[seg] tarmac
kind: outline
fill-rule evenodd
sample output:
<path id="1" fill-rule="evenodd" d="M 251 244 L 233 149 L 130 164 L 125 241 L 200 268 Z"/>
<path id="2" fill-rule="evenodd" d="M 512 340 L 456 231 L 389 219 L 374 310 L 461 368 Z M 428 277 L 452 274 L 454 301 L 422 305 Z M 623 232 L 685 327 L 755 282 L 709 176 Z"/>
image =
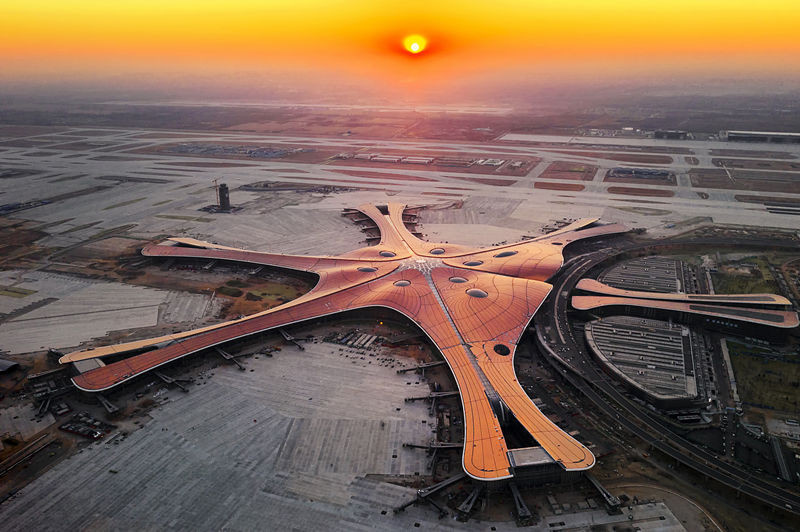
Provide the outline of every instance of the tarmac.
<path id="1" fill-rule="evenodd" d="M 0 284 L 12 284 L 17 287 L 35 292 L 23 298 L 0 297 L 0 312 L 12 312 L 47 299 L 53 300 L 42 306 L 19 314 L 0 324 L 0 347 L 12 354 L 34 352 L 50 348 L 61 349 L 73 347 L 93 338 L 102 337 L 111 331 L 149 327 L 162 323 L 186 323 L 202 318 L 210 309 L 207 301 L 212 296 L 155 289 L 79 278 L 74 276 L 37 271 L 32 272 L 0 271 Z"/>
<path id="2" fill-rule="evenodd" d="M 800 150 L 796 147 L 699 142 L 528 136 L 477 144 L 442 141 L 411 141 L 320 138 L 315 141 L 345 151 L 366 143 L 369 151 L 397 148 L 424 155 L 427 150 L 456 149 L 465 153 L 543 158 L 525 177 L 489 176 L 509 182 L 508 187 L 465 181 L 459 172 L 373 168 L 378 177 L 342 176 L 341 170 L 366 170 L 362 166 L 293 163 L 289 161 L 245 161 L 248 167 L 191 167 L 214 160 L 204 157 L 124 153 L 127 148 L 187 141 L 215 141 L 301 146 L 308 138 L 218 132 L 148 141 L 137 137 L 152 131 L 116 128 L 90 138 L 107 144 L 78 150 L 60 148 L 58 136 L 81 136 L 80 128 L 69 128 L 34 147 L 3 147 L 0 165 L 37 171 L 32 177 L 0 180 L 4 202 L 65 198 L 11 214 L 11 218 L 32 220 L 48 234 L 36 244 L 48 247 L 82 246 L 109 231 L 121 231 L 146 240 L 165 235 L 184 235 L 237 247 L 281 253 L 335 255 L 363 246 L 360 229 L 340 215 L 341 209 L 364 203 L 444 204 L 464 200 L 463 209 L 425 210 L 421 227 L 430 239 L 489 246 L 501 238 L 512 241 L 562 217 L 597 216 L 603 220 L 647 228 L 650 236 L 673 234 L 689 227 L 669 229 L 670 224 L 697 217 L 723 223 L 797 229 L 797 217 L 769 212 L 763 205 L 736 202 L 737 191 L 691 187 L 683 155 L 675 155 L 669 168 L 677 173 L 677 186 L 631 185 L 674 190 L 674 198 L 646 198 L 658 212 L 629 210 L 635 198 L 610 194 L 602 179 L 607 168 L 630 165 L 602 158 L 557 154 L 548 149 L 510 142 L 570 142 L 569 149 L 606 144 L 691 146 L 703 167 L 712 167 L 710 149 Z M 431 509 L 411 507 L 403 514 L 391 516 L 391 507 L 413 497 L 414 490 L 374 480 L 369 474 L 424 474 L 424 453 L 401 448 L 404 440 L 431 436 L 425 405 L 402 403 L 405 396 L 426 394 L 428 388 L 373 363 L 365 367 L 309 349 L 304 353 L 288 350 L 273 357 L 245 361 L 252 373 L 221 366 L 209 381 L 185 395 L 171 390 L 148 424 L 118 443 L 94 445 L 56 466 L 0 507 L 7 530 L 120 529 L 378 529 L 448 529 L 455 523 L 438 521 Z M 0 345 L 7 350 L 15 335 L 33 339 L 16 350 L 62 347 L 104 335 L 122 322 L 127 327 L 192 317 L 192 310 L 201 307 L 167 292 L 106 283 L 117 302 L 92 301 L 92 306 L 113 320 L 52 321 L 60 302 L 96 285 L 91 282 L 42 278 L 36 294 L 21 298 L 0 297 L 0 313 L 49 297 L 59 299 L 26 316 L 32 321 L 0 325 Z M 536 182 L 564 183 L 540 177 L 554 159 L 599 166 L 583 192 L 534 189 Z M 241 191 L 238 186 L 266 180 L 363 188 L 332 193 Z M 234 205 L 245 207 L 235 214 L 212 214 L 198 210 L 215 202 L 212 178 L 229 183 Z M 302 381 L 293 381 L 288 370 L 300 356 L 309 368 Z M 122 308 L 129 295 L 142 301 L 135 316 Z M 457 526 L 464 530 L 488 530 L 489 524 L 472 521 Z M 7 271 L 0 284 L 29 287 Z M 430 178 L 426 181 L 389 179 L 391 173 Z M 799 199 L 800 193 L 745 193 Z M 512 524 L 490 523 L 499 530 L 515 528 Z M 100 160 L 115 153 L 127 159 Z M 309 172 L 305 174 L 279 171 L 286 168 Z M 75 298 L 76 309 L 87 303 Z"/>
<path id="3" fill-rule="evenodd" d="M 405 441 L 429 441 L 433 422 L 424 403 L 404 403 L 403 397 L 426 394 L 429 387 L 414 374 L 398 375 L 390 365 L 344 358 L 335 344 L 307 343 L 304 352 L 288 347 L 272 356 L 244 359 L 248 371 L 242 372 L 229 365 L 204 372 L 203 384 L 192 386 L 187 394 L 154 386 L 150 388 L 160 405 L 150 412 L 150 421 L 124 438 L 90 444 L 28 485 L 0 507 L 5 530 L 260 530 L 431 530 L 517 530 L 513 522 L 439 520 L 435 511 L 426 506 L 412 506 L 394 516 L 392 509 L 415 497 L 416 490 L 382 481 L 375 475 L 424 476 L 427 458 L 424 452 L 401 447 Z M 621 515 L 611 516 L 601 509 L 546 517 L 530 530 L 573 530 L 601 524 L 631 524 L 645 530 L 673 532 L 685 529 L 664 504 L 639 505 Z M 302 379 L 293 369 L 299 362 L 305 367 Z"/>
<path id="4" fill-rule="evenodd" d="M 4 166 L 39 172 L 25 179 L 25 188 L 12 178 L 0 181 L 0 189 L 11 202 L 63 198 L 22 212 L 23 217 L 50 223 L 60 222 L 57 233 L 95 223 L 53 241 L 73 240 L 134 222 L 143 237 L 188 230 L 201 240 L 209 231 L 226 238 L 227 243 L 254 249 L 269 242 L 275 252 L 308 253 L 310 247 L 324 247 L 325 240 L 310 242 L 303 235 L 327 230 L 335 241 L 337 231 L 357 231 L 344 222 L 320 224 L 324 217 L 313 211 L 377 201 L 389 194 L 397 201 L 433 203 L 480 196 L 496 203 L 492 210 L 535 226 L 578 210 L 582 216 L 595 216 L 666 234 L 671 224 L 696 217 L 711 217 L 716 223 L 743 224 L 796 229 L 797 216 L 771 212 L 762 204 L 737 202 L 735 194 L 799 199 L 797 192 L 771 193 L 692 187 L 687 173 L 694 169 L 718 169 L 712 162 L 711 149 L 731 149 L 800 152 L 798 146 L 689 141 L 663 141 L 648 139 L 551 137 L 542 135 L 506 136 L 487 143 L 365 139 L 333 137 L 312 139 L 288 135 L 274 136 L 227 132 L 191 133 L 158 131 L 169 138 L 141 138 L 155 131 L 119 128 L 97 131 L 88 140 L 104 144 L 77 149 L 57 139 L 82 135 L 79 127 L 54 134 L 41 134 L 43 142 L 34 147 L 4 146 L 0 162 Z M 543 160 L 522 177 L 460 173 L 451 170 L 372 168 L 344 160 L 338 164 L 293 162 L 289 160 L 215 159 L 211 157 L 131 152 L 135 150 L 182 142 L 227 142 L 285 147 L 307 146 L 345 151 L 392 149 L 420 155 L 431 151 L 456 150 L 466 156 L 536 157 Z M 604 158 L 604 151 L 586 155 L 564 154 L 557 150 L 603 148 L 610 144 L 636 148 L 635 155 L 648 154 L 647 146 L 689 148 L 700 163 L 691 166 L 681 154 L 671 154 L 672 163 L 656 165 L 677 173 L 677 186 L 637 184 L 632 187 L 644 190 L 671 190 L 675 197 L 639 198 L 610 193 L 608 188 L 619 184 L 602 182 L 605 169 L 636 166 Z M 570 192 L 533 188 L 537 182 L 564 184 L 564 180 L 541 178 L 542 163 L 561 161 L 598 166 L 598 171 L 582 192 Z M 265 181 L 318 186 L 322 185 L 366 189 L 358 192 L 341 191 L 333 195 L 307 192 L 295 199 L 274 200 L 275 193 L 235 190 L 239 186 Z M 206 214 L 197 209 L 216 202 L 211 180 L 220 179 L 230 186 L 233 204 L 248 207 L 234 216 Z M 488 177 L 508 185 L 500 186 L 464 179 Z M 340 172 L 369 170 L 371 176 L 345 175 Z M 642 199 L 652 203 L 649 210 L 641 210 Z M 239 228 L 252 228 L 253 235 L 244 235 Z M 513 210 L 505 206 L 509 202 L 520 202 Z M 302 210 L 302 215 L 291 217 L 292 210 Z M 315 206 L 310 213 L 307 204 L 311 198 Z M 200 166 L 214 161 L 222 166 Z M 800 177 L 800 171 L 782 173 Z M 96 208 L 86 209 L 88 199 Z M 396 179 L 398 173 L 410 179 Z M 549 146 L 534 143 L 561 143 Z M 268 216 L 277 210 L 281 216 Z"/>
<path id="5" fill-rule="evenodd" d="M 175 390 L 161 392 L 159 386 L 149 388 L 161 406 L 151 411 L 151 421 L 119 442 L 92 444 L 35 480 L 0 508 L 5 530 L 124 529 L 234 530 L 271 529 L 371 529 L 402 523 L 405 529 L 417 519 L 427 519 L 438 525 L 433 511 L 412 508 L 393 522 L 392 507 L 414 496 L 415 490 L 365 478 L 368 474 L 425 475 L 426 453 L 401 447 L 405 441 L 427 442 L 434 424 L 424 403 L 404 403 L 404 397 L 427 394 L 428 386 L 415 375 L 399 375 L 388 365 L 340 356 L 338 344 L 308 343 L 304 352 L 291 347 L 268 357 L 243 359 L 247 372 L 228 365 L 212 369 L 187 395 Z M 305 368 L 301 375 L 294 371 L 299 363 Z"/>

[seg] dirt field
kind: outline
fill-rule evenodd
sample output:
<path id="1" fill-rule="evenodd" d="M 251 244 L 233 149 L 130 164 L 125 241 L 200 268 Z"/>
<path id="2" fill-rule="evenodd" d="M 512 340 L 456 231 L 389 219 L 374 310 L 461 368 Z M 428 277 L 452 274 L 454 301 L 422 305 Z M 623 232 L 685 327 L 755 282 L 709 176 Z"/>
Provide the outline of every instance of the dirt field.
<path id="1" fill-rule="evenodd" d="M 121 156 L 109 155 L 101 155 L 103 156 L 93 157 L 92 160 L 97 161 L 139 161 L 152 160 L 147 158 L 141 158 Z"/>
<path id="2" fill-rule="evenodd" d="M 740 273 L 736 269 L 723 266 L 720 271 L 711 274 L 714 287 L 716 293 L 725 294 L 773 293 L 781 293 L 777 284 L 770 274 L 766 272 L 766 278 L 763 273 L 756 274 Z M 766 268 L 762 268 L 759 272 L 762 270 L 766 271 Z"/>
<path id="3" fill-rule="evenodd" d="M 172 290 L 181 290 L 196 293 L 209 293 L 215 290 L 219 299 L 228 303 L 223 306 L 226 318 L 256 313 L 294 299 L 311 289 L 314 283 L 310 276 L 295 276 L 279 274 L 269 274 L 265 276 L 239 276 L 229 273 L 202 273 L 177 267 L 168 271 L 161 270 L 157 265 L 144 268 L 137 277 L 125 279 L 130 284 Z"/>
<path id="4" fill-rule="evenodd" d="M 115 146 L 115 142 L 103 141 L 94 141 L 89 140 L 85 141 L 79 141 L 49 146 L 50 148 L 64 150 L 87 151 Z"/>
<path id="5" fill-rule="evenodd" d="M 374 168 L 383 168 L 399 170 L 434 171 L 443 171 L 455 173 L 482 174 L 514 176 L 521 177 L 527 174 L 530 169 L 542 160 L 536 157 L 512 156 L 492 153 L 490 158 L 506 159 L 506 163 L 499 167 L 476 164 L 469 166 L 449 166 L 440 164 L 436 161 L 429 164 L 413 164 L 400 162 L 396 163 L 384 163 L 368 160 L 349 158 L 351 159 L 332 159 L 327 163 L 332 165 L 363 166 Z M 444 152 L 432 152 L 426 151 L 422 153 L 405 150 L 381 149 L 379 154 L 390 156 L 406 156 L 439 158 L 443 157 L 455 159 L 472 160 L 483 158 L 487 158 L 487 156 L 476 157 L 476 155 L 454 151 Z M 521 161 L 523 164 L 517 168 L 513 168 L 508 164 L 512 161 Z M 377 153 L 369 150 L 362 153 Z"/>
<path id="6" fill-rule="evenodd" d="M 739 343 L 728 341 L 728 346 L 730 353 L 739 392 L 743 401 L 752 405 L 782 411 L 796 413 L 800 404 L 800 396 L 797 392 L 797 384 L 800 380 L 800 364 L 795 360 L 776 360 L 755 351 L 751 348 Z"/>
<path id="7" fill-rule="evenodd" d="M 91 129 L 87 130 L 72 131 L 72 134 L 84 136 L 86 137 L 101 136 L 112 134 L 124 133 L 124 131 L 117 130 L 97 129 Z"/>
<path id="8" fill-rule="evenodd" d="M 674 192 L 669 190 L 649 189 L 643 189 L 630 187 L 614 186 L 609 186 L 607 192 L 613 194 L 617 194 L 637 196 L 662 197 L 670 197 L 674 196 Z"/>
<path id="9" fill-rule="evenodd" d="M 68 258 L 70 262 L 76 262 L 82 259 L 101 260 L 112 260 L 117 261 L 122 258 L 133 257 L 140 255 L 138 251 L 142 246 L 142 242 L 126 238 L 112 237 L 105 239 L 91 242 L 75 248 L 61 255 L 62 258 Z"/>
<path id="10" fill-rule="evenodd" d="M 633 203 L 637 205 L 644 204 L 652 204 L 665 205 L 669 205 L 669 202 L 658 201 L 639 199 L 630 199 L 614 198 L 614 201 L 618 202 L 622 202 Z"/>
<path id="11" fill-rule="evenodd" d="M 182 167 L 201 167 L 214 168 L 237 167 L 249 167 L 254 165 L 239 163 L 211 162 L 192 162 L 188 161 L 186 162 L 156 162 L 156 164 L 160 165 Z"/>
<path id="12" fill-rule="evenodd" d="M 585 188 L 585 186 L 580 184 L 566 183 L 534 182 L 534 188 L 539 189 L 551 190 L 566 191 L 583 191 Z"/>
<path id="13" fill-rule="evenodd" d="M 264 171 L 275 172 L 297 173 L 308 173 L 307 171 L 299 169 L 291 168 L 281 168 L 279 169 L 264 169 Z"/>
<path id="14" fill-rule="evenodd" d="M 712 156 L 731 157 L 741 157 L 764 158 L 787 159 L 791 159 L 796 158 L 792 155 L 785 152 L 746 150 L 724 149 L 713 149 L 709 152 Z"/>
<path id="15" fill-rule="evenodd" d="M 800 279 L 800 259 L 792 259 L 781 265 L 781 271 L 785 278 L 789 281 L 788 284 L 796 297 L 800 297 L 800 284 L 791 282 L 791 279 Z"/>
<path id="16" fill-rule="evenodd" d="M 649 185 L 672 186 L 677 186 L 677 180 L 675 174 L 673 173 L 666 177 L 647 178 L 631 176 L 619 177 L 615 177 L 610 175 L 613 170 L 609 170 L 603 180 L 604 182 L 615 183 L 619 183 L 639 185 Z"/>
<path id="17" fill-rule="evenodd" d="M 225 286 L 235 290 L 229 295 L 224 295 L 225 290 L 219 290 L 223 287 L 217 288 L 218 297 L 224 297 L 232 301 L 227 311 L 228 316 L 248 315 L 268 309 L 292 300 L 298 297 L 309 290 L 311 286 L 298 280 L 290 283 L 274 281 L 250 277 L 246 281 L 238 280 L 228 281 Z M 242 295 L 232 295 L 238 292 Z"/>
<path id="18" fill-rule="evenodd" d="M 718 271 L 711 274 L 714 279 L 715 291 L 719 293 L 781 293 L 770 268 L 773 262 L 769 256 L 754 256 L 744 259 L 729 261 L 719 265 Z"/>
<path id="19" fill-rule="evenodd" d="M 50 133 L 56 133 L 65 131 L 69 128 L 63 127 L 35 126 L 31 125 L 0 125 L 0 136 L 18 137 L 25 136 L 40 135 Z"/>
<path id="20" fill-rule="evenodd" d="M 320 177 L 293 176 L 284 176 L 285 178 L 295 180 L 311 181 L 312 184 L 307 185 L 289 182 L 274 182 L 276 185 L 285 189 L 293 190 L 305 187 L 328 186 L 333 186 L 320 184 Z M 379 185 L 375 187 L 363 186 L 369 183 L 367 183 L 351 179 L 339 179 L 334 176 L 326 177 L 326 181 L 334 181 L 337 183 L 343 183 L 354 184 L 352 185 L 342 185 L 349 189 L 354 190 L 384 190 Z"/>
<path id="21" fill-rule="evenodd" d="M 481 177 L 471 177 L 451 176 L 452 178 L 461 180 L 466 181 L 479 183 L 494 186 L 509 186 L 515 184 L 516 180 L 495 178 Z"/>
<path id="22" fill-rule="evenodd" d="M 800 205 L 800 198 L 793 198 L 789 197 L 787 198 L 766 196 L 762 196 L 740 195 L 738 194 L 734 196 L 737 201 L 749 203 L 757 203 L 761 204 L 770 203 Z"/>
<path id="23" fill-rule="evenodd" d="M 117 237 L 113 237 L 83 245 L 67 252 L 60 257 L 70 263 L 53 264 L 46 270 L 55 272 L 75 274 L 113 281 L 121 281 L 134 285 L 196 293 L 218 292 L 218 297 L 228 303 L 225 307 L 225 317 L 258 312 L 295 298 L 309 290 L 316 282 L 316 276 L 269 273 L 256 276 L 241 276 L 231 272 L 199 272 L 191 262 L 178 262 L 171 270 L 162 270 L 160 265 L 151 264 L 140 268 L 130 268 L 126 265 L 133 259 L 139 259 L 138 249 L 146 242 Z M 7 249 L 13 249 L 13 244 L 28 244 L 31 239 L 40 238 L 40 232 L 25 229 L 25 224 L 7 222 L 3 228 L 10 236 Z M 219 291 L 220 287 L 228 286 L 231 282 L 241 291 L 240 295 L 232 296 Z M 7 253 L 8 268 L 14 266 L 14 257 L 12 253 Z"/>
<path id="24" fill-rule="evenodd" d="M 412 113 L 382 113 L 378 114 L 351 110 L 341 111 L 336 110 L 324 111 L 317 109 L 259 109 L 257 113 L 250 113 L 250 115 L 264 115 L 255 121 L 245 121 L 223 128 L 229 130 L 274 134 L 295 134 L 307 136 L 351 136 L 373 138 L 390 138 L 400 135 L 416 121 L 417 117 Z"/>
<path id="25" fill-rule="evenodd" d="M 245 154 L 238 154 L 204 153 L 180 152 L 176 151 L 181 144 L 162 144 L 164 145 L 153 146 L 132 150 L 126 153 L 149 154 L 166 155 L 178 157 L 193 157 L 217 159 L 230 159 L 246 161 L 288 161 L 296 163 L 307 163 L 316 164 L 321 163 L 337 154 L 340 151 L 332 148 L 321 149 L 314 145 L 311 151 L 288 153 L 284 155 L 272 157 L 250 157 Z M 280 149 L 289 151 L 295 148 L 308 148 L 308 146 L 289 146 L 281 145 L 271 146 L 267 143 L 239 142 L 221 142 L 210 138 L 208 142 L 201 142 L 193 143 L 199 146 L 238 147 L 242 146 Z"/>
<path id="26" fill-rule="evenodd" d="M 671 214 L 672 211 L 667 210 L 663 209 L 656 209 L 647 207 L 637 206 L 616 206 L 612 208 L 614 208 L 627 212 L 649 216 L 662 216 L 666 215 Z"/>
<path id="27" fill-rule="evenodd" d="M 417 114 L 414 121 L 399 136 L 418 139 L 447 139 L 473 141 L 480 141 L 491 140 L 508 131 L 518 122 L 518 117 L 510 115 L 491 115 L 455 114 L 448 113 L 444 115 L 432 114 Z"/>
<path id="28" fill-rule="evenodd" d="M 635 146 L 622 144 L 616 145 L 605 144 L 601 145 L 595 145 L 577 146 L 584 149 L 590 149 L 602 153 L 616 152 L 651 153 L 657 153 L 681 155 L 691 155 L 695 152 L 688 148 L 684 148 L 661 146 Z M 560 149 L 569 148 L 562 143 L 558 143 L 516 140 L 507 140 L 503 139 L 504 143 L 511 145 L 516 145 L 529 146 L 533 145 L 545 149 L 552 149 L 557 152 Z M 564 135 L 565 131 L 556 131 L 551 133 L 533 132 L 533 134 L 543 134 Z"/>
<path id="29" fill-rule="evenodd" d="M 442 186 L 440 187 L 436 187 L 445 190 L 454 190 L 465 191 L 469 190 L 469 189 L 458 187 L 446 186 Z"/>
<path id="30" fill-rule="evenodd" d="M 540 177 L 551 179 L 579 180 L 584 181 L 591 181 L 597 170 L 596 166 L 561 161 L 557 161 L 550 164 Z"/>
<path id="31" fill-rule="evenodd" d="M 732 182 L 725 170 L 707 169 L 694 169 L 689 172 L 691 182 L 694 187 L 736 190 L 745 190 L 769 192 L 796 192 L 800 179 L 797 174 L 779 173 L 759 173 L 751 171 L 747 171 L 747 177 L 741 175 L 741 171 L 731 171 L 734 179 Z"/>
<path id="32" fill-rule="evenodd" d="M 43 142 L 32 139 L 14 139 L 0 142 L 0 146 L 25 148 L 34 147 L 40 146 L 44 144 L 48 144 L 51 142 L 47 141 Z"/>
<path id="33" fill-rule="evenodd" d="M 421 192 L 421 195 L 438 196 L 451 197 L 455 197 L 459 198 L 463 197 L 463 194 L 448 193 L 442 192 Z"/>
<path id="34" fill-rule="evenodd" d="M 715 158 L 711 160 L 715 166 L 720 167 L 747 169 L 777 170 L 782 171 L 795 171 L 800 170 L 800 163 L 785 161 L 775 161 L 752 159 L 729 159 Z"/>
<path id="35" fill-rule="evenodd" d="M 595 151 L 559 151 L 558 152 L 563 154 L 588 157 L 625 162 L 649 164 L 669 164 L 673 162 L 673 158 L 665 155 L 653 155 L 639 154 L 619 153 Z"/>
<path id="36" fill-rule="evenodd" d="M 420 181 L 431 182 L 436 180 L 418 176 L 378 172 L 350 170 L 336 170 L 336 172 L 345 175 L 356 177 L 360 177 L 376 179 L 383 179 L 405 181 Z"/>
<path id="37" fill-rule="evenodd" d="M 204 138 L 212 139 L 216 138 L 207 134 L 180 133 L 143 133 L 130 138 L 145 139 L 159 139 L 182 138 L 188 138 L 186 137 L 203 139 Z"/>
<path id="38" fill-rule="evenodd" d="M 11 262 L 16 258 L 22 257 L 28 255 L 35 255 L 39 249 L 32 243 L 48 235 L 37 228 L 40 224 L 33 222 L 4 217 L 0 219 L 0 231 L 3 235 L 3 239 L 0 242 L 0 265 L 6 264 Z"/>

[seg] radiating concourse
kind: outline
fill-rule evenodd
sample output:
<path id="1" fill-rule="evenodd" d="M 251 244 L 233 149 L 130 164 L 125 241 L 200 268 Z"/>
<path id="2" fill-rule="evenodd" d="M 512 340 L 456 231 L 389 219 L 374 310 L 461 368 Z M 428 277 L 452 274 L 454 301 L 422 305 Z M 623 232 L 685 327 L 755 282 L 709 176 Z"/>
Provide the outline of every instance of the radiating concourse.
<path id="1" fill-rule="evenodd" d="M 141 252 L 147 256 L 217 259 L 300 270 L 317 274 L 320 280 L 309 293 L 276 308 L 220 324 L 151 339 L 69 353 L 60 359 L 64 364 L 80 360 L 109 358 L 134 351 L 145 351 L 92 369 L 73 378 L 75 386 L 87 392 L 102 392 L 177 359 L 208 348 L 274 328 L 346 311 L 371 307 L 386 307 L 402 314 L 422 330 L 441 353 L 456 379 L 464 414 L 463 468 L 473 479 L 498 480 L 514 476 L 500 418 L 509 411 L 548 454 L 566 470 L 584 470 L 594 466 L 595 459 L 590 451 L 543 415 L 520 386 L 512 364 L 518 340 L 553 286 L 545 282 L 563 266 L 563 247 L 576 240 L 624 231 L 621 225 L 595 225 L 596 219 L 583 219 L 548 235 L 516 244 L 480 249 L 455 244 L 426 242 L 412 235 L 404 224 L 402 203 L 379 207 L 367 204 L 358 208 L 375 223 L 382 237 L 378 244 L 333 257 L 284 255 L 241 250 L 191 239 L 174 238 L 161 245 L 147 245 Z"/>

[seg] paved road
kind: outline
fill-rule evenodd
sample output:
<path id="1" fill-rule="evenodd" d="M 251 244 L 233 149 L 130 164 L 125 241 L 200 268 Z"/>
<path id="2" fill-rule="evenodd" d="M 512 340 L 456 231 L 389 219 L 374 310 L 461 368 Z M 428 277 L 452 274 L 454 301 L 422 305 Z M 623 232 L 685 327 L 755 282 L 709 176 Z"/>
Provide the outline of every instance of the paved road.
<path id="1" fill-rule="evenodd" d="M 771 436 L 770 439 L 772 449 L 782 478 L 787 481 L 791 481 L 791 476 L 782 451 L 780 441 L 776 436 Z"/>
<path id="2" fill-rule="evenodd" d="M 628 431 L 660 451 L 702 474 L 768 504 L 800 514 L 800 496 L 746 471 L 743 467 L 720 460 L 710 452 L 675 433 L 672 426 L 655 415 L 642 409 L 622 394 L 605 374 L 599 371 L 580 343 L 573 335 L 567 319 L 567 296 L 577 280 L 591 268 L 609 257 L 606 253 L 595 252 L 576 259 L 564 269 L 554 284 L 554 295 L 547 317 L 548 323 L 537 322 L 537 338 L 548 359 L 564 376 L 574 386 L 600 409 Z M 544 325 L 549 325 L 559 333 L 545 339 Z M 616 253 L 622 253 L 646 245 L 633 244 L 620 248 Z M 792 243 L 784 243 L 789 246 L 797 246 Z"/>

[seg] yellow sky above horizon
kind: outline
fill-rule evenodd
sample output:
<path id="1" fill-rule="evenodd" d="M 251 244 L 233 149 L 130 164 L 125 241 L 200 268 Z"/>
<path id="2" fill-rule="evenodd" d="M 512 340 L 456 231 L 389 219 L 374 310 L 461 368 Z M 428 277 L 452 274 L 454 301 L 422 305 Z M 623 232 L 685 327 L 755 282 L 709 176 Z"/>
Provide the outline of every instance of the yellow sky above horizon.
<path id="1" fill-rule="evenodd" d="M 74 72 L 124 73 L 128 71 L 203 71 L 297 67 L 309 70 L 344 69 L 385 79 L 419 70 L 451 74 L 492 68 L 534 68 L 540 65 L 556 65 L 563 68 L 587 69 L 593 64 L 637 65 L 638 69 L 668 70 L 684 63 L 714 69 L 770 69 L 797 72 L 800 67 L 800 0 L 495 0 L 489 3 L 452 0 L 406 0 L 394 3 L 358 0 L 261 0 L 6 0 L 0 10 L 0 62 L 7 74 L 16 72 L 46 76 Z M 429 49 L 412 59 L 402 53 L 402 36 L 417 32 L 429 38 Z"/>

